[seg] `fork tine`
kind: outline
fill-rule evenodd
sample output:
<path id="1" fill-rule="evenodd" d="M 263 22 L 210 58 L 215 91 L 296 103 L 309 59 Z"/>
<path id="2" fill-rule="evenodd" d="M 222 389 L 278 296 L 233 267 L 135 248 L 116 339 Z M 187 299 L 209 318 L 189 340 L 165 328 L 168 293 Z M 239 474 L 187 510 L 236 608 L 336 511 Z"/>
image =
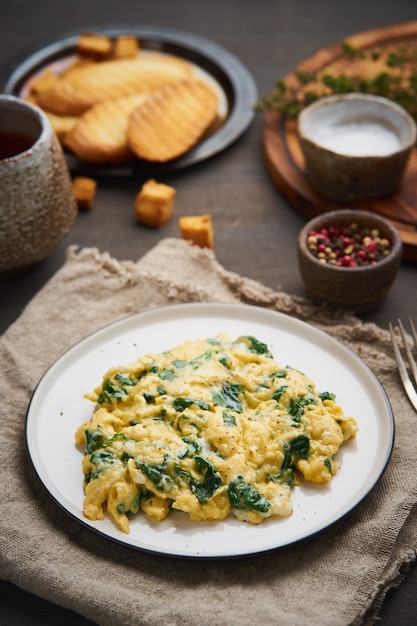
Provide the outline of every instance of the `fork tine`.
<path id="1" fill-rule="evenodd" d="M 410 327 L 411 329 L 411 333 L 413 337 L 414 341 L 415 348 L 417 349 L 417 332 L 412 319 L 410 316 L 409 321 Z"/>
<path id="2" fill-rule="evenodd" d="M 389 328 L 392 340 L 393 347 L 398 369 L 403 386 L 410 401 L 416 411 L 417 411 L 417 393 L 413 386 L 407 370 L 402 356 L 400 350 L 394 331 L 393 327 L 391 323 L 389 323 Z"/>
<path id="3" fill-rule="evenodd" d="M 400 328 L 404 346 L 410 366 L 411 371 L 415 382 L 417 383 L 417 366 L 412 353 L 408 342 L 406 336 L 404 328 L 401 320 L 397 320 Z M 415 337 L 416 332 L 412 320 L 410 319 L 410 323 L 415 341 L 417 347 L 417 341 Z"/>

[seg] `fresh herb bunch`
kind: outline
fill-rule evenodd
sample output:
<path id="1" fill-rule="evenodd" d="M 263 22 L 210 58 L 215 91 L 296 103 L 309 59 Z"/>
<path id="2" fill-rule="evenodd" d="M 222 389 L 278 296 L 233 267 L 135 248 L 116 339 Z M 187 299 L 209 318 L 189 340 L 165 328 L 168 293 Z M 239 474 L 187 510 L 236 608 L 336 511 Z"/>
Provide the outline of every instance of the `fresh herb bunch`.
<path id="1" fill-rule="evenodd" d="M 359 74 L 351 76 L 347 76 L 343 74 L 335 75 L 321 71 L 316 73 L 311 73 L 300 71 L 295 72 L 296 81 L 289 81 L 279 80 L 271 94 L 261 98 L 256 103 L 254 107 L 256 112 L 279 111 L 289 118 L 296 118 L 303 108 L 324 96 L 356 92 L 376 95 L 385 97 L 404 107 L 413 118 L 417 120 L 417 49 L 413 49 L 404 45 L 388 53 L 384 61 L 384 69 L 371 78 L 367 78 Z M 355 48 L 351 45 L 345 42 L 341 44 L 343 53 L 348 59 L 376 62 L 381 60 L 381 51 L 375 50 L 368 52 Z"/>

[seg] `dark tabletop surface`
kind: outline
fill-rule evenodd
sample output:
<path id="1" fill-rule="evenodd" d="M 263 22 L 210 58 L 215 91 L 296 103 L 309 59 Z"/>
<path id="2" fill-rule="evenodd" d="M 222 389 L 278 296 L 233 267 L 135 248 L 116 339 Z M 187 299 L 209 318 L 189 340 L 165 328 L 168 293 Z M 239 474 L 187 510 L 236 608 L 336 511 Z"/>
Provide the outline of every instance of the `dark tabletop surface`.
<path id="1" fill-rule="evenodd" d="M 227 269 L 257 280 L 274 289 L 281 288 L 290 294 L 305 295 L 296 260 L 296 236 L 306 220 L 275 187 L 268 175 L 263 162 L 261 141 L 262 117 L 257 113 L 248 130 L 222 153 L 184 170 L 162 174 L 158 179 L 177 188 L 174 217 L 160 230 L 147 229 L 134 222 L 133 203 L 143 181 L 135 177 L 100 178 L 94 208 L 79 215 L 70 233 L 61 244 L 44 262 L 19 278 L 2 280 L 2 298 L 0 304 L 0 332 L 4 332 L 44 284 L 63 264 L 67 247 L 73 243 L 81 247 L 96 247 L 120 259 L 137 260 L 162 238 L 179 236 L 177 216 L 211 212 L 215 231 L 215 251 L 218 261 Z M 160 0 L 154 2 L 95 0 L 2 0 L 0 8 L 0 87 L 4 87 L 11 72 L 28 54 L 71 33 L 96 28 L 153 26 L 181 30 L 214 41 L 240 59 L 254 77 L 260 96 L 269 93 L 278 79 L 282 78 L 302 60 L 354 33 L 417 19 L 417 0 L 397 0 L 390 2 L 375 0 L 212 0 L 205 2 L 190 0 Z M 86 625 L 92 623 L 79 616 L 31 595 L 4 580 L 0 584 L 0 625 L 23 626 L 66 624 Z M 388 321 L 417 314 L 417 264 L 403 262 L 398 278 L 384 306 L 377 311 L 362 318 L 388 329 Z M 398 588 L 389 592 L 380 612 L 378 624 L 385 626 L 417 623 L 417 569 L 412 567 L 405 580 Z"/>

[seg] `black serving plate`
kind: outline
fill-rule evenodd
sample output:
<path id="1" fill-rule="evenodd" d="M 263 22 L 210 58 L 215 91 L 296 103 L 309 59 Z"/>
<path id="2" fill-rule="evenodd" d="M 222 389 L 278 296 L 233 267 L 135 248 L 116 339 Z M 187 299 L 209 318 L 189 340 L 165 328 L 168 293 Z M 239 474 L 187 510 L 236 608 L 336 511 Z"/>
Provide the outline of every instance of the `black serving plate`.
<path id="1" fill-rule="evenodd" d="M 95 27 L 86 27 L 82 32 L 97 32 L 112 37 L 125 34 L 135 35 L 140 43 L 141 50 L 173 54 L 194 64 L 198 73 L 202 73 L 215 86 L 219 93 L 221 122 L 192 149 L 179 158 L 166 163 L 151 163 L 136 159 L 121 165 L 92 164 L 81 161 L 71 154 L 66 153 L 67 164 L 73 173 L 95 176 L 144 176 L 153 175 L 187 167 L 213 156 L 232 144 L 249 126 L 254 116 L 253 108 L 258 96 L 256 84 L 249 71 L 238 58 L 214 42 L 193 34 L 171 29 L 149 26 L 104 29 Z M 76 45 L 80 31 L 45 45 L 40 49 L 27 55 L 23 61 L 19 62 L 7 80 L 4 89 L 4 93 L 22 97 L 27 95 L 31 79 L 39 73 L 49 68 L 55 68 L 68 62 L 76 52 Z"/>

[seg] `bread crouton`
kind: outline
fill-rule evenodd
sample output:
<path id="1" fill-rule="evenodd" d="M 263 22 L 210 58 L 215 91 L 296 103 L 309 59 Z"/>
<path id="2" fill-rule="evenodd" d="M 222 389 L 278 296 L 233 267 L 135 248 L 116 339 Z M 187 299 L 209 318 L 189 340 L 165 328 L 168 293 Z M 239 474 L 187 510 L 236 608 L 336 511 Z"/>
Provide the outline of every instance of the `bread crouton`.
<path id="1" fill-rule="evenodd" d="M 200 247 L 213 248 L 213 227 L 210 213 L 199 216 L 184 216 L 179 219 L 179 225 L 182 238 L 190 241 L 194 244 Z"/>
<path id="2" fill-rule="evenodd" d="M 92 207 L 96 191 L 97 185 L 97 181 L 93 179 L 88 177 L 78 176 L 73 179 L 73 189 L 76 200 L 80 209 L 89 209 Z"/>
<path id="3" fill-rule="evenodd" d="M 113 46 L 113 52 L 112 54 L 113 58 L 132 58 L 137 56 L 139 52 L 139 42 L 135 36 L 123 35 L 119 35 L 115 40 Z"/>
<path id="4" fill-rule="evenodd" d="M 145 224 L 154 228 L 159 228 L 170 219 L 173 209 L 174 200 L 176 193 L 176 189 L 163 183 L 159 183 L 153 179 L 149 179 L 143 186 L 141 190 L 136 197 L 135 202 L 135 215 L 137 220 Z"/>
<path id="5" fill-rule="evenodd" d="M 113 44 L 112 40 L 108 37 L 104 35 L 95 33 L 82 33 L 77 40 L 76 49 L 80 56 L 93 59 L 97 61 L 109 58 L 112 52 Z"/>

